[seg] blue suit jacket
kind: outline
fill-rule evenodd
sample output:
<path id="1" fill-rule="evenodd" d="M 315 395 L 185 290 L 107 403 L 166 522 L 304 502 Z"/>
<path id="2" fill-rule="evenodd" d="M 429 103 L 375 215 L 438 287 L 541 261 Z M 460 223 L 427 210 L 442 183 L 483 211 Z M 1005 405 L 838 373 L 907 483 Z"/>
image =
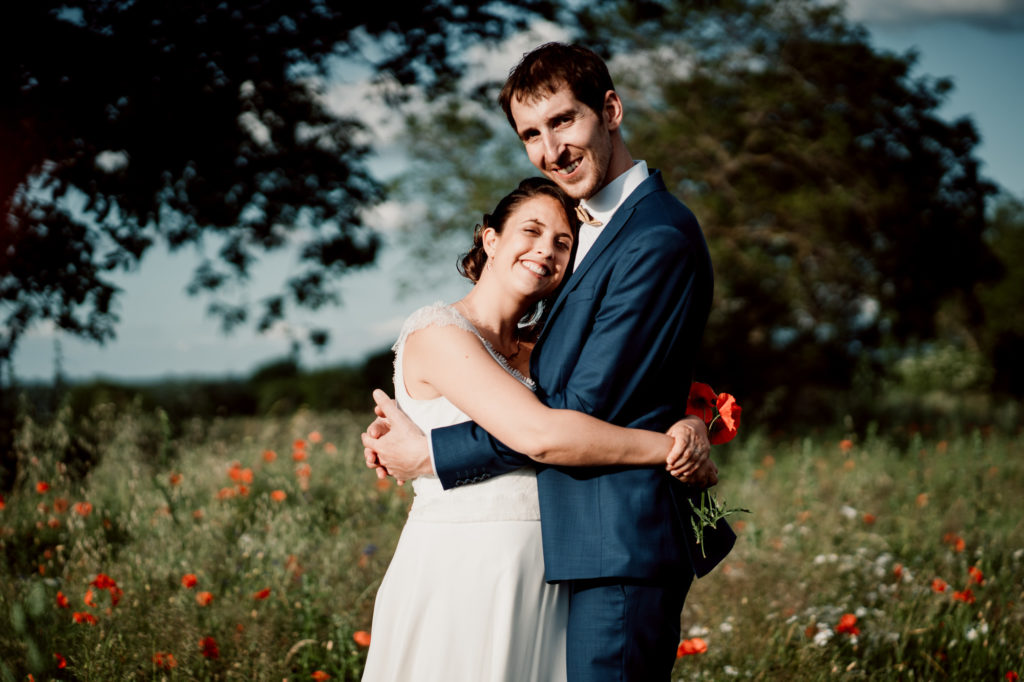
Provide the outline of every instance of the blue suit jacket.
<path id="1" fill-rule="evenodd" d="M 550 407 L 574 409 L 618 425 L 664 431 L 684 413 L 693 366 L 712 300 L 713 276 L 706 244 L 694 214 L 667 191 L 659 172 L 655 170 L 623 203 L 556 298 L 530 360 L 539 398 Z M 723 520 L 715 530 L 705 530 L 704 557 L 692 534 L 690 499 L 698 492 L 668 475 L 663 467 L 537 467 L 546 575 L 548 581 L 617 577 L 643 579 L 671 578 L 683 570 L 704 576 L 731 548 L 736 538 Z M 509 449 L 471 422 L 431 431 L 437 473 L 445 488 L 480 481 L 532 462 Z"/>

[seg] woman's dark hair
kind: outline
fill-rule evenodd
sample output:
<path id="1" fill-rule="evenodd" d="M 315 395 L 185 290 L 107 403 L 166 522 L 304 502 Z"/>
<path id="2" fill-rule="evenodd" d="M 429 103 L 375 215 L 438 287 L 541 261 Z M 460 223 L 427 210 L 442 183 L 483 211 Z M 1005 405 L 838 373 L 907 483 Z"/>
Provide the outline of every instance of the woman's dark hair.
<path id="1" fill-rule="evenodd" d="M 473 247 L 460 258 L 457 266 L 460 273 L 473 282 L 477 282 L 488 258 L 483 245 L 483 232 L 488 227 L 494 229 L 498 234 L 502 232 L 509 215 L 524 201 L 540 196 L 548 196 L 560 202 L 564 210 L 575 241 L 579 223 L 575 210 L 576 202 L 552 181 L 541 177 L 531 177 L 521 181 L 518 187 L 500 200 L 492 213 L 483 215 L 483 223 L 475 226 Z"/>
<path id="2" fill-rule="evenodd" d="M 582 46 L 552 42 L 540 46 L 524 56 L 517 66 L 511 71 L 499 95 L 499 103 L 513 129 L 517 128 L 511 112 L 511 105 L 513 98 L 528 101 L 555 94 L 561 87 L 568 86 L 574 97 L 600 115 L 604 108 L 605 96 L 614 86 L 606 65 L 599 55 Z"/>

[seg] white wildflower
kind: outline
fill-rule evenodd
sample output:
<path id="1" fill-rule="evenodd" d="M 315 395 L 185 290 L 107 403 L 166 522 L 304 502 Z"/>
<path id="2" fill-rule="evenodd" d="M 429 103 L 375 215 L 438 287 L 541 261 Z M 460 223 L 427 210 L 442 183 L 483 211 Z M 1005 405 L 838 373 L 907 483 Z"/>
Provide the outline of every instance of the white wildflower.
<path id="1" fill-rule="evenodd" d="M 688 631 L 687 635 L 689 638 L 698 637 L 703 637 L 708 635 L 710 631 L 707 627 L 697 625 L 693 625 Z"/>
<path id="2" fill-rule="evenodd" d="M 739 674 L 738 669 L 730 665 L 725 665 L 723 670 L 726 675 L 733 676 L 738 676 Z"/>
<path id="3" fill-rule="evenodd" d="M 843 505 L 839 510 L 840 514 L 847 519 L 852 520 L 860 516 L 856 509 L 848 505 Z"/>
<path id="4" fill-rule="evenodd" d="M 819 628 L 813 638 L 813 643 L 820 647 L 823 647 L 830 641 L 834 633 L 828 626 L 822 627 L 819 624 Z"/>
<path id="5" fill-rule="evenodd" d="M 731 633 L 733 630 L 733 623 L 725 621 L 720 624 L 719 628 L 721 632 L 726 633 Z"/>

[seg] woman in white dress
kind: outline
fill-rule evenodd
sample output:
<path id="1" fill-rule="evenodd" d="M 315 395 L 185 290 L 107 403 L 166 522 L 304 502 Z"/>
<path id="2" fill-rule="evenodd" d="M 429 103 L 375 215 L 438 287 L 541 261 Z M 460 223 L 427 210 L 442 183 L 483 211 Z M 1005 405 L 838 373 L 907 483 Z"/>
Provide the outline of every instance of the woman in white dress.
<path id="1" fill-rule="evenodd" d="M 463 258 L 459 271 L 476 283 L 471 292 L 453 305 L 437 304 L 420 309 L 407 320 L 395 345 L 395 398 L 403 410 L 423 431 L 472 419 L 509 446 L 540 461 L 563 465 L 668 465 L 675 476 L 691 472 L 679 464 L 689 431 L 673 429 L 675 436 L 611 425 L 576 411 L 547 409 L 534 395 L 528 373 L 533 331 L 518 324 L 537 302 L 553 293 L 568 269 L 576 230 L 575 203 L 549 180 L 531 177 L 503 199 L 475 233 L 473 249 Z M 433 476 L 413 480 L 415 496 L 393 558 L 376 597 L 364 682 L 558 682 L 565 679 L 565 638 L 568 596 L 559 586 L 545 583 L 536 481 L 534 468 L 526 467 L 482 482 L 445 491 Z M 509 430 L 509 422 L 532 424 L 528 430 Z"/>

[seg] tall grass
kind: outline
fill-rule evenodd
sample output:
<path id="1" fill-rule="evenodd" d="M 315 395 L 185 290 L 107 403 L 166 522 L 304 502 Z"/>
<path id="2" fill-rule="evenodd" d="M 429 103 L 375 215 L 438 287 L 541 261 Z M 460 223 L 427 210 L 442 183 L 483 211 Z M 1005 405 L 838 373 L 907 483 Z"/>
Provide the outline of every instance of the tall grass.
<path id="1" fill-rule="evenodd" d="M 368 416 L 301 411 L 289 418 L 198 420 L 172 425 L 158 412 L 117 412 L 99 406 L 90 417 L 91 442 L 98 443 L 86 467 L 66 459 L 77 436 L 69 413 L 44 426 L 28 420 L 17 430 L 17 482 L 0 509 L 0 679 L 192 679 L 358 679 L 365 654 L 358 632 L 369 629 L 372 603 L 409 505 L 408 490 L 379 482 L 363 466 L 358 436 Z M 1024 497 L 1024 443 L 1019 436 L 978 431 L 955 437 L 861 438 L 770 439 L 750 432 L 715 450 L 722 474 L 718 498 L 753 511 L 737 520 L 738 547 L 714 574 L 695 583 L 682 616 L 688 650 L 703 651 L 678 659 L 673 679 L 1003 679 L 1008 672 L 1024 673 L 1024 525 L 1018 505 Z"/>

